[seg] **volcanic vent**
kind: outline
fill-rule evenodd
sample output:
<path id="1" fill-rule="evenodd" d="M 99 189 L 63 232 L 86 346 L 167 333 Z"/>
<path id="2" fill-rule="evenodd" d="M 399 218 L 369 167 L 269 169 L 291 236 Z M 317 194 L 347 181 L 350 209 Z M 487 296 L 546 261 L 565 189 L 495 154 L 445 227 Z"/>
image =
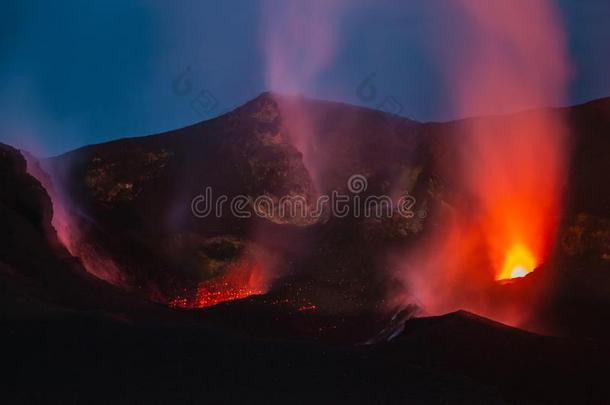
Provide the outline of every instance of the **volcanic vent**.
<path id="1" fill-rule="evenodd" d="M 208 306 L 274 290 L 273 302 L 293 299 L 295 308 L 315 308 L 315 312 L 342 315 L 385 313 L 417 296 L 416 304 L 432 315 L 463 307 L 514 324 L 538 317 L 535 305 L 553 281 L 538 281 L 547 275 L 534 277 L 543 259 L 535 243 L 506 242 L 500 255 L 491 255 L 492 246 L 475 231 L 484 229 L 483 217 L 471 216 L 479 206 L 452 167 L 457 167 L 463 158 L 452 145 L 475 126 L 507 134 L 540 117 L 561 116 L 569 125 L 575 146 L 574 173 L 585 173 L 590 166 L 603 167 L 602 160 L 578 157 L 590 149 L 591 135 L 605 126 L 605 101 L 568 110 L 537 110 L 511 115 L 472 119 L 442 124 L 421 124 L 376 111 L 335 103 L 283 97 L 279 102 L 300 103 L 299 110 L 307 114 L 323 163 L 316 168 L 318 182 L 315 186 L 298 150 L 294 147 L 275 94 L 267 93 L 219 118 L 168 133 L 87 147 L 42 163 L 51 174 L 56 191 L 61 194 L 82 241 L 119 267 L 123 287 L 172 306 L 190 308 Z M 363 218 L 326 216 L 310 222 L 293 217 L 279 221 L 255 215 L 240 219 L 228 213 L 197 218 L 190 204 L 210 186 L 214 196 L 267 195 L 276 199 L 286 195 L 302 195 L 309 201 L 333 191 L 347 192 L 347 180 L 357 173 L 369 182 L 365 195 L 395 195 L 404 191 L 416 199 L 415 217 Z M 601 210 L 590 205 L 594 197 L 585 200 L 582 193 L 567 201 L 572 213 L 565 218 L 567 227 L 581 208 L 599 216 Z M 476 273 L 457 273 L 438 262 L 446 252 L 461 252 L 453 263 Z M 445 246 L 430 245 L 435 229 L 444 229 Z M 559 235 L 572 252 L 577 252 L 573 226 L 569 238 Z M 395 276 L 406 283 L 406 289 L 397 288 Z M 576 185 L 595 179 L 594 175 L 569 184 Z M 429 251 L 426 262 L 412 257 Z M 529 222 L 541 224 L 544 218 L 534 218 Z M 451 290 L 450 286 L 462 285 L 469 288 Z M 425 291 L 435 291 L 431 301 Z M 515 283 L 496 282 L 509 279 Z"/>

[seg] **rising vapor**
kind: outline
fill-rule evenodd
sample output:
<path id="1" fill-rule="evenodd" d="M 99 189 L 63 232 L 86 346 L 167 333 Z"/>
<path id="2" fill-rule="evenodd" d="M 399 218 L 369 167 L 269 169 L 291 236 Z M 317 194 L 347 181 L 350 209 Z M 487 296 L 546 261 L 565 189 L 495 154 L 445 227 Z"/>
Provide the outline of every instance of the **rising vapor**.
<path id="1" fill-rule="evenodd" d="M 561 117 L 547 110 L 537 110 L 515 115 L 510 118 L 469 119 L 458 122 L 458 134 L 449 141 L 457 159 L 442 163 L 444 172 L 454 177 L 465 202 L 442 213 L 442 225 L 432 238 L 407 258 L 403 275 L 409 290 L 419 298 L 431 314 L 466 308 L 513 323 L 519 323 L 519 314 L 494 314 L 486 300 L 480 298 L 480 289 L 498 280 L 524 276 L 543 262 L 551 249 L 559 212 L 565 161 L 565 130 Z M 558 15 L 551 1 L 479 1 L 461 0 L 454 3 L 452 11 L 466 22 L 457 33 L 443 27 L 439 33 L 443 47 L 436 50 L 452 106 L 460 117 L 491 113 L 513 113 L 523 108 L 556 105 L 563 102 L 569 68 L 566 55 L 564 35 Z M 467 48 L 456 41 L 467 41 Z"/>

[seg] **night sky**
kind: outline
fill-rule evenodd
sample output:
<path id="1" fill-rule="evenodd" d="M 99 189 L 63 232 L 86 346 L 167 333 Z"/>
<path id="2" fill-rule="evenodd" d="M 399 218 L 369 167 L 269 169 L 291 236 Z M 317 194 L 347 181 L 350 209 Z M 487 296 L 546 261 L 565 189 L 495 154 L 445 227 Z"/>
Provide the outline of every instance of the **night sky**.
<path id="1" fill-rule="evenodd" d="M 264 15 L 263 10 L 273 9 L 273 3 L 251 0 L 186 1 L 91 0 L 56 1 L 0 0 L 0 141 L 28 149 L 42 156 L 54 155 L 85 145 L 123 137 L 151 134 L 188 125 L 226 112 L 267 90 L 263 41 L 265 26 L 280 18 L 279 14 Z M 448 24 L 459 27 L 460 23 L 449 11 L 443 12 L 443 0 L 354 0 L 353 4 L 337 23 L 337 50 L 328 66 L 302 92 L 308 96 L 376 107 L 357 95 L 358 85 L 373 73 L 379 96 L 392 96 L 402 104 L 402 114 L 421 121 L 457 118 L 449 105 L 431 51 L 430 41 L 439 39 L 430 33 L 442 31 Z M 556 2 L 564 25 L 572 70 L 567 105 L 610 95 L 610 2 L 606 0 L 565 0 Z M 207 100 L 209 108 L 203 111 L 190 105 L 195 96 Z M 174 81 L 183 74 L 191 87 L 176 87 Z"/>

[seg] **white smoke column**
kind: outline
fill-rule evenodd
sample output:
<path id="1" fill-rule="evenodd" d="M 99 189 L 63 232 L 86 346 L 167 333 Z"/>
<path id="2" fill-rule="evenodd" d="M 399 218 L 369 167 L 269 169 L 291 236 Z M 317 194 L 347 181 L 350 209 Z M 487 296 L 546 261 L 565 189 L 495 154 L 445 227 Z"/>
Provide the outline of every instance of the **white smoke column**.
<path id="1" fill-rule="evenodd" d="M 266 84 L 271 91 L 292 96 L 310 93 L 316 88 L 320 76 L 333 63 L 339 41 L 339 32 L 341 19 L 349 4 L 348 0 L 314 0 L 306 1 L 292 0 L 278 1 L 266 0 L 263 9 L 263 43 L 266 59 Z M 288 100 L 281 97 L 277 97 L 284 121 L 294 145 L 302 154 L 304 163 L 319 190 L 320 162 L 316 161 L 317 146 L 307 112 L 298 100 Z"/>

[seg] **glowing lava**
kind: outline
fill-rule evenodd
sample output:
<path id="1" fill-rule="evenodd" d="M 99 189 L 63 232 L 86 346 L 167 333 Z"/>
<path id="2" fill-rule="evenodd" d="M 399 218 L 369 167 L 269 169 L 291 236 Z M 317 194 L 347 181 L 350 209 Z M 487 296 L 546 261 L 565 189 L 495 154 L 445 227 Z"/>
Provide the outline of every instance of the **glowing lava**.
<path id="1" fill-rule="evenodd" d="M 409 252 L 401 270 L 405 275 L 405 292 L 399 299 L 404 304 L 413 302 L 414 295 L 430 315 L 465 309 L 513 326 L 519 325 L 531 318 L 546 293 L 546 285 L 537 282 L 535 295 L 527 289 L 516 289 L 510 300 L 496 288 L 496 281 L 522 277 L 530 273 L 551 254 L 561 213 L 567 166 L 567 128 L 563 112 L 536 107 L 561 104 L 566 95 L 570 69 L 564 31 L 558 9 L 552 0 L 531 1 L 523 0 L 458 0 L 453 2 L 442 2 L 461 23 L 439 29 L 433 35 L 439 35 L 439 69 L 444 75 L 448 95 L 457 115 L 464 117 L 489 116 L 485 118 L 467 118 L 455 124 L 453 137 L 447 137 L 446 149 L 439 148 L 439 166 L 448 180 L 463 197 L 453 200 L 451 206 L 439 205 L 435 213 L 440 225 L 419 249 Z"/>
<path id="2" fill-rule="evenodd" d="M 516 243 L 508 252 L 504 261 L 502 271 L 497 278 L 500 280 L 517 278 L 525 276 L 533 271 L 536 265 L 536 260 L 530 250 L 529 250 L 523 245 Z"/>
<path id="3" fill-rule="evenodd" d="M 225 275 L 208 281 L 199 283 L 196 289 L 194 296 L 187 294 L 171 299 L 168 303 L 169 306 L 175 308 L 202 308 L 216 305 L 222 302 L 235 300 L 245 298 L 249 296 L 263 294 L 267 292 L 267 287 L 261 276 L 261 267 L 253 260 L 242 259 L 228 268 Z"/>

